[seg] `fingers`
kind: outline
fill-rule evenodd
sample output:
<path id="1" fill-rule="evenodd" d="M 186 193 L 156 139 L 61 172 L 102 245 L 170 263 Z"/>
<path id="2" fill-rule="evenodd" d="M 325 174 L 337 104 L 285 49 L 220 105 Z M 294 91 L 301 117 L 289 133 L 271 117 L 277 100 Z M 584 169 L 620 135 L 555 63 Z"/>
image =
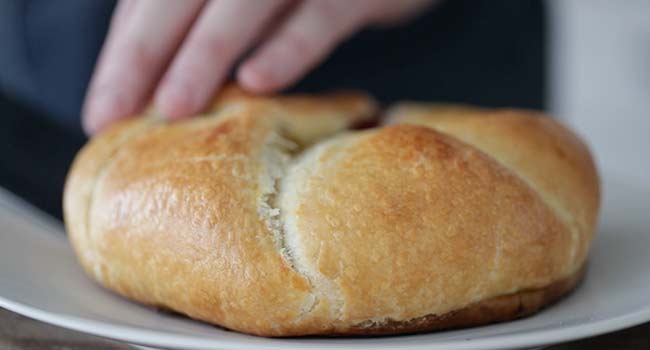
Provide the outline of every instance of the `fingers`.
<path id="1" fill-rule="evenodd" d="M 362 1 L 315 0 L 302 2 L 297 8 L 295 13 L 288 18 L 286 23 L 281 26 L 278 32 L 249 59 L 240 68 L 237 73 L 238 80 L 245 88 L 254 92 L 265 93 L 283 88 L 298 80 L 310 69 L 320 62 L 336 45 L 365 23 L 367 13 Z"/>
<path id="2" fill-rule="evenodd" d="M 121 0 L 112 19 L 111 28 L 97 65 L 83 109 L 84 128 L 90 133 L 95 133 L 117 119 L 134 114 L 148 102 L 151 94 L 155 92 L 155 103 L 159 111 L 172 118 L 196 114 L 206 107 L 237 61 L 254 42 L 263 37 L 264 43 L 237 71 L 237 78 L 243 87 L 253 92 L 263 93 L 281 89 L 298 80 L 352 33 L 367 24 L 393 20 L 420 11 L 424 5 L 436 0 L 354 0 L 266 0 L 262 1 L 228 0 L 138 0 Z"/>
<path id="3" fill-rule="evenodd" d="M 139 110 L 148 99 L 163 70 L 202 6 L 203 0 L 187 0 L 183 1 L 169 0 L 142 0 L 130 2 L 120 3 L 113 21 L 108 39 L 103 49 L 100 60 L 96 68 L 84 106 L 83 113 L 84 130 L 89 133 L 95 133 L 117 119 L 131 115 Z"/>
<path id="4" fill-rule="evenodd" d="M 136 2 L 135 0 L 121 0 L 116 4 L 110 23 L 110 30 L 107 35 L 103 45 L 103 48 L 100 53 L 95 66 L 100 67 L 105 59 L 106 53 L 109 50 L 105 49 L 105 48 L 110 46 L 115 37 L 120 37 L 119 32 L 125 27 L 124 24 L 127 20 L 129 16 L 132 12 L 133 6 Z M 89 91 L 92 89 L 88 89 Z"/>
<path id="5" fill-rule="evenodd" d="M 253 5 L 250 1 L 232 0 L 211 1 L 205 8 L 189 34 L 156 92 L 156 105 L 159 111 L 171 118 L 177 118 L 198 113 L 208 105 L 217 89 L 227 77 L 236 59 L 246 51 L 262 29 L 287 1 L 283 0 L 272 0 L 256 1 Z"/>
<path id="6" fill-rule="evenodd" d="M 120 0 L 116 6 L 112 16 L 110 24 L 112 28 L 120 28 L 125 21 L 128 17 L 131 12 L 132 14 L 133 5 L 137 2 L 134 0 Z M 111 31 L 114 32 L 116 31 Z"/>

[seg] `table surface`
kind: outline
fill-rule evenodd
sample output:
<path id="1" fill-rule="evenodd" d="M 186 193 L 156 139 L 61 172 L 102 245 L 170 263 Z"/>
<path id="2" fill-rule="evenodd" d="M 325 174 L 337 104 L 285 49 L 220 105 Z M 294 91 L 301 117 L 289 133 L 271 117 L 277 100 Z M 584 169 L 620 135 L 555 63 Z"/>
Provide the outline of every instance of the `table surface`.
<path id="1" fill-rule="evenodd" d="M 126 344 L 112 341 L 72 331 L 32 320 L 0 308 L 0 350 L 122 350 L 134 348 Z M 613 350 L 650 350 L 650 322 L 643 325 L 617 332 L 583 340 L 553 346 L 546 350 L 598 350 L 602 349 Z"/>

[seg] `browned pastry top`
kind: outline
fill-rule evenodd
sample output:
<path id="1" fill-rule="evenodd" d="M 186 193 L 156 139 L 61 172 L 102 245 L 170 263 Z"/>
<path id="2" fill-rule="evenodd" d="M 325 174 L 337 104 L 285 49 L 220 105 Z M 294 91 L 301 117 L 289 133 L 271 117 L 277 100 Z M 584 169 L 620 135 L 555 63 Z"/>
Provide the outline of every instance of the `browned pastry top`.
<path id="1" fill-rule="evenodd" d="M 406 103 L 391 108 L 382 127 L 350 131 L 350 127 L 376 115 L 376 104 L 366 95 L 350 92 L 318 96 L 252 97 L 233 87 L 226 89 L 204 116 L 179 122 L 167 123 L 153 113 L 123 122 L 93 139 L 79 154 L 70 173 L 65 193 L 65 217 L 69 235 L 84 268 L 101 284 L 131 299 L 176 311 L 230 329 L 266 336 L 400 333 L 479 324 L 508 319 L 530 313 L 572 289 L 585 262 L 596 221 L 599 203 L 598 177 L 589 152 L 580 139 L 556 121 L 531 111 Z"/>

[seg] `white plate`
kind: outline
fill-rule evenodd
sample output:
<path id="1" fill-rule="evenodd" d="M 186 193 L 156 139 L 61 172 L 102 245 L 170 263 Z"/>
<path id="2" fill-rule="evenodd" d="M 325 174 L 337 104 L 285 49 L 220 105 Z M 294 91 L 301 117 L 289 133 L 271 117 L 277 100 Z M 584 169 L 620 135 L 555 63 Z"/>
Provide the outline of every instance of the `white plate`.
<path id="1" fill-rule="evenodd" d="M 190 349 L 415 349 L 511 349 L 546 345 L 600 334 L 639 324 L 650 320 L 650 189 L 610 180 L 605 187 L 605 199 L 600 230 L 594 243 L 587 277 L 577 291 L 559 303 L 535 316 L 518 321 L 468 329 L 419 335 L 372 338 L 299 338 L 269 339 L 230 332 L 180 317 L 157 312 L 130 302 L 102 289 L 83 274 L 76 261 L 59 224 L 37 213 L 32 209 L 0 192 L 0 306 L 39 320 L 80 331 L 137 344 L 167 348 Z"/>

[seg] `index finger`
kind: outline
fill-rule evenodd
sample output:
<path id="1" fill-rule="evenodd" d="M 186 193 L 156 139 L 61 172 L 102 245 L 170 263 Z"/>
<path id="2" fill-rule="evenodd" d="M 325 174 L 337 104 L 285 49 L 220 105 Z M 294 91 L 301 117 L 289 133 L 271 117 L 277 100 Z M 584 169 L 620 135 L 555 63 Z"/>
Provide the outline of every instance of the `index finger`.
<path id="1" fill-rule="evenodd" d="M 110 39 L 103 49 L 102 56 L 95 70 L 85 103 L 83 113 L 84 129 L 91 134 L 101 130 L 113 121 L 136 113 L 147 101 L 164 68 L 204 3 L 204 0 L 189 0 L 185 1 L 169 0 L 141 0 L 133 3 L 131 11 L 121 22 L 118 28 L 111 28 Z"/>

